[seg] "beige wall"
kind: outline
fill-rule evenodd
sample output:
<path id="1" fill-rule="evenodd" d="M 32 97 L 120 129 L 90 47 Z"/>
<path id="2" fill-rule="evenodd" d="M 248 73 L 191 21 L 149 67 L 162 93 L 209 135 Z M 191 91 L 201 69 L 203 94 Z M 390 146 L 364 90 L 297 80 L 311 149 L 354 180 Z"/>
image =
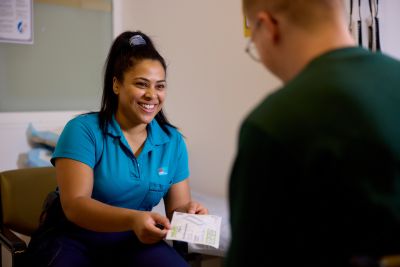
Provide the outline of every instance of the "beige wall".
<path id="1" fill-rule="evenodd" d="M 244 49 L 247 40 L 243 34 L 241 6 L 240 1 L 224 0 L 204 0 L 200 1 L 188 0 L 169 0 L 165 1 L 153 0 L 114 0 L 114 36 L 125 30 L 140 30 L 150 35 L 166 59 L 169 66 L 168 75 L 168 96 L 166 106 L 166 112 L 170 120 L 180 128 L 186 137 L 189 153 L 192 189 L 226 197 L 230 169 L 234 158 L 238 131 L 241 120 L 260 99 L 279 85 L 278 80 L 266 72 L 261 65 L 253 61 L 245 54 Z"/>

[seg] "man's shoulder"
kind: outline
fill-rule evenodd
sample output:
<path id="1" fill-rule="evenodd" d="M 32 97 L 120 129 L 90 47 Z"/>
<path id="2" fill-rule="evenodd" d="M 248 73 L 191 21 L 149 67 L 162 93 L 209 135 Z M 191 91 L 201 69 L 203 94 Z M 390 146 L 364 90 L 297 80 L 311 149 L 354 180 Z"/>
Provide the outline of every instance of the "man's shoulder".
<path id="1" fill-rule="evenodd" d="M 248 120 L 260 123 L 268 123 L 280 118 L 286 114 L 289 114 L 295 105 L 297 105 L 297 101 L 292 96 L 291 89 L 287 86 L 283 86 L 274 92 L 264 97 L 250 112 L 246 118 Z M 296 93 L 301 93 L 300 91 Z"/>

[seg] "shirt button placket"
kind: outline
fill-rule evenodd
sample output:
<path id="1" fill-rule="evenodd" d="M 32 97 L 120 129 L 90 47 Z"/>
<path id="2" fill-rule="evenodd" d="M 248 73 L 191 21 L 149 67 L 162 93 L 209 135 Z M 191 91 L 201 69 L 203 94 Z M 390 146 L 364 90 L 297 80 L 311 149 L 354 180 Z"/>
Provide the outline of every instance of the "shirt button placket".
<path id="1" fill-rule="evenodd" d="M 140 174 L 139 165 L 136 159 L 134 158 L 133 157 L 130 165 L 131 167 L 132 165 L 130 172 L 130 176 L 137 179 L 140 178 Z"/>
<path id="2" fill-rule="evenodd" d="M 139 179 L 141 175 L 139 174 L 141 174 L 140 170 L 140 166 L 139 161 L 138 163 L 136 159 L 137 165 L 138 175 Z"/>

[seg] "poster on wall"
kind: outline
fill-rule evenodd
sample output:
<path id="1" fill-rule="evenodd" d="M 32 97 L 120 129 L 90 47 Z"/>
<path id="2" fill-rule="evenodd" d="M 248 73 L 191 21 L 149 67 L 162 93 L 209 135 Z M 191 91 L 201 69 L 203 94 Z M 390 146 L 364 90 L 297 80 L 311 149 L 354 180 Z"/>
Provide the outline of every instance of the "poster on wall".
<path id="1" fill-rule="evenodd" d="M 33 5 L 32 0 L 0 0 L 0 42 L 14 43 L 29 44 L 33 44 Z"/>

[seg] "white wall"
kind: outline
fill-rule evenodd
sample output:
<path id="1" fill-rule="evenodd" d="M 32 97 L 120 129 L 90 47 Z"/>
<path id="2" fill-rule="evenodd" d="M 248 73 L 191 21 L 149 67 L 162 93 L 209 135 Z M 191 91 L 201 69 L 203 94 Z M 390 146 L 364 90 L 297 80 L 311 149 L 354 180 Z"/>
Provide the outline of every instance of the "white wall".
<path id="1" fill-rule="evenodd" d="M 114 36 L 125 30 L 140 30 L 150 35 L 169 65 L 168 74 L 168 96 L 166 104 L 166 112 L 170 120 L 179 127 L 187 138 L 191 171 L 191 187 L 216 195 L 225 196 L 228 182 L 228 178 L 236 147 L 236 140 L 240 122 L 248 111 L 266 94 L 270 92 L 279 84 L 277 80 L 266 72 L 260 64 L 252 61 L 244 51 L 247 39 L 243 35 L 243 20 L 240 1 L 224 0 L 204 0 L 200 1 L 188 0 L 170 0 L 166 1 L 150 0 L 114 0 Z"/>
<path id="2" fill-rule="evenodd" d="M 400 36 L 399 32 L 400 24 L 400 19 L 399 15 L 400 11 L 400 1 L 396 0 L 386 0 L 384 1 L 380 1 L 380 8 L 378 16 L 380 20 L 381 28 L 381 43 L 383 52 L 385 52 L 395 57 L 400 60 Z"/>

